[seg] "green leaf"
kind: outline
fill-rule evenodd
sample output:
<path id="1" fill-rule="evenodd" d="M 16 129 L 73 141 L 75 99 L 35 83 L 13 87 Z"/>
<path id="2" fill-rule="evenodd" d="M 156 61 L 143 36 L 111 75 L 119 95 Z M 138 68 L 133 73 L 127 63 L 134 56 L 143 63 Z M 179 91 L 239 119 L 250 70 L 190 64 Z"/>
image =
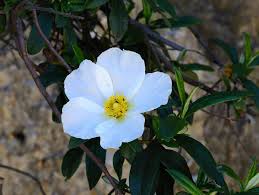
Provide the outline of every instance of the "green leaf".
<path id="1" fill-rule="evenodd" d="M 35 25 L 33 25 L 27 43 L 27 47 L 28 53 L 33 55 L 38 53 L 45 47 L 45 43 L 44 41 L 38 33 L 37 29 L 36 29 Z M 50 37 L 53 23 L 53 19 L 51 15 L 47 13 L 40 13 L 38 17 L 39 24 L 45 36 L 48 38 Z"/>
<path id="2" fill-rule="evenodd" d="M 172 18 L 168 18 L 165 20 L 164 18 L 155 20 L 151 22 L 150 21 L 151 28 L 155 29 L 164 28 L 174 28 L 189 27 L 194 25 L 201 24 L 202 22 L 201 20 L 195 17 L 191 16 L 181 16 L 183 17 Z"/>
<path id="3" fill-rule="evenodd" d="M 182 71 L 204 71 L 213 72 L 214 70 L 214 69 L 207 65 L 200 64 L 196 63 L 192 63 L 188 64 L 182 64 L 178 67 L 180 67 Z"/>
<path id="4" fill-rule="evenodd" d="M 257 174 L 257 161 L 254 159 L 252 164 L 248 171 L 248 173 L 244 182 L 244 186 L 247 186 L 248 182 Z"/>
<path id="5" fill-rule="evenodd" d="M 227 187 L 222 174 L 217 170 L 217 166 L 215 161 L 213 157 L 206 147 L 201 144 L 201 143 L 194 139 L 185 135 L 176 135 L 175 138 L 177 143 L 186 150 L 186 151 L 196 162 L 204 171 L 208 176 L 214 180 L 219 185 L 225 188 L 226 192 L 227 191 Z"/>
<path id="6" fill-rule="evenodd" d="M 204 96 L 200 98 L 191 104 L 187 113 L 186 112 L 186 116 L 189 116 L 195 112 L 206 107 L 229 101 L 232 101 L 237 100 L 244 97 L 251 96 L 251 93 L 247 91 L 228 91 L 226 92 L 216 92 L 210 95 Z"/>
<path id="7" fill-rule="evenodd" d="M 175 77 L 178 91 L 182 104 L 182 106 L 185 102 L 186 98 L 184 85 L 184 81 L 181 73 L 180 70 L 179 71 L 176 67 L 175 70 Z"/>
<path id="8" fill-rule="evenodd" d="M 69 11 L 74 12 L 80 12 L 84 10 L 85 9 L 84 4 L 85 6 L 85 0 L 68 0 L 67 5 Z"/>
<path id="9" fill-rule="evenodd" d="M 64 93 L 63 89 L 57 97 L 55 101 L 55 104 L 58 109 L 60 112 L 61 113 L 62 111 L 62 107 L 63 109 L 64 104 L 68 102 L 68 100 L 65 94 Z M 57 123 L 61 123 L 61 122 L 54 113 L 53 111 L 52 114 L 52 120 Z"/>
<path id="10" fill-rule="evenodd" d="M 146 22 L 147 23 L 148 23 L 152 15 L 152 10 L 150 4 L 149 5 L 148 0 L 142 0 L 143 8 L 143 14 L 145 18 Z"/>
<path id="11" fill-rule="evenodd" d="M 128 15 L 123 1 L 113 0 L 111 0 L 111 11 L 109 17 L 109 21 L 111 29 L 117 40 L 118 40 L 122 39 L 128 28 Z"/>
<path id="12" fill-rule="evenodd" d="M 222 173 L 225 174 L 236 181 L 240 186 L 242 189 L 242 183 L 240 178 L 231 167 L 228 166 L 223 164 L 221 164 L 217 166 L 218 170 Z"/>
<path id="13" fill-rule="evenodd" d="M 69 22 L 69 18 L 61 16 L 62 15 L 56 15 L 55 18 L 55 23 L 57 28 L 64 28 Z"/>
<path id="14" fill-rule="evenodd" d="M 174 193 L 174 180 L 164 169 L 164 167 L 160 166 L 160 170 L 159 173 L 160 171 L 159 179 L 157 187 L 156 192 L 157 195 L 173 195 Z"/>
<path id="15" fill-rule="evenodd" d="M 196 182 L 197 187 L 201 187 L 207 184 L 208 182 L 208 178 L 204 171 L 200 168 L 199 169 L 198 174 Z"/>
<path id="16" fill-rule="evenodd" d="M 41 66 L 45 66 L 42 68 L 43 70 L 44 71 L 40 74 L 39 78 L 41 82 L 41 84 L 45 87 L 47 87 L 52 84 L 57 83 L 63 83 L 64 79 L 66 78 L 67 74 L 66 70 L 61 66 L 56 64 L 41 64 Z"/>
<path id="17" fill-rule="evenodd" d="M 87 141 L 87 140 L 82 139 L 73 137 L 70 137 L 69 144 L 68 143 L 68 148 L 71 149 L 79 147 L 79 145 Z"/>
<path id="18" fill-rule="evenodd" d="M 124 157 L 121 154 L 120 150 L 116 151 L 113 157 L 113 166 L 116 173 L 119 179 L 120 180 L 121 180 L 122 174 L 122 170 L 124 161 Z"/>
<path id="19" fill-rule="evenodd" d="M 160 161 L 166 169 L 172 169 L 177 170 L 183 174 L 192 181 L 192 176 L 188 167 L 187 163 L 183 157 L 178 153 L 172 150 L 163 149 L 160 153 Z"/>
<path id="20" fill-rule="evenodd" d="M 193 182 L 189 180 L 189 178 L 177 171 L 172 169 L 170 171 L 168 168 L 167 172 L 174 178 L 176 182 L 180 185 L 188 192 L 193 195 L 203 195 L 203 193 L 197 188 Z"/>
<path id="21" fill-rule="evenodd" d="M 66 180 L 70 179 L 74 174 L 78 168 L 82 160 L 82 158 L 84 151 L 79 148 L 75 148 L 68 150 L 68 151 L 65 155 L 63 159 L 61 167 L 62 173 Z"/>
<path id="22" fill-rule="evenodd" d="M 248 33 L 244 33 L 245 48 L 245 62 L 248 63 L 251 57 L 252 53 L 252 49 L 251 38 L 249 34 Z"/>
<path id="23" fill-rule="evenodd" d="M 76 45 L 78 44 L 73 44 L 72 47 L 76 57 L 78 64 L 79 64 L 85 59 L 83 51 Z"/>
<path id="24" fill-rule="evenodd" d="M 161 149 L 162 149 L 161 145 L 154 143 L 153 143 L 148 146 L 148 148 L 141 152 L 137 154 L 135 159 L 131 167 L 129 179 L 129 184 L 131 193 L 135 195 L 150 195 L 155 193 L 158 182 L 159 174 L 160 163 L 159 154 Z"/>
<path id="25" fill-rule="evenodd" d="M 238 192 L 233 195 L 259 195 L 259 187 L 255 187 L 257 188 L 253 188 L 249 190 L 246 192 Z"/>
<path id="26" fill-rule="evenodd" d="M 129 163 L 132 163 L 134 159 L 137 154 L 138 153 L 142 151 L 142 146 L 139 142 L 138 140 L 134 140 L 134 141 L 127 143 L 123 143 L 121 147 L 120 148 L 121 153 L 124 158 L 128 160 Z"/>
<path id="27" fill-rule="evenodd" d="M 225 52 L 231 60 L 233 64 L 238 64 L 239 62 L 238 52 L 237 52 L 236 48 L 233 47 L 229 44 L 228 44 L 225 42 L 219 39 L 212 39 L 212 41 L 225 51 Z"/>
<path id="28" fill-rule="evenodd" d="M 248 66 L 253 67 L 258 66 L 259 64 L 259 55 L 257 55 L 253 57 L 248 64 Z"/>
<path id="29" fill-rule="evenodd" d="M 152 118 L 153 127 L 158 138 L 167 142 L 168 142 L 179 132 L 185 127 L 187 123 L 186 120 L 173 115 L 172 116 L 162 117 L 163 118 L 153 117 L 153 120 Z"/>
<path id="30" fill-rule="evenodd" d="M 89 185 L 90 190 L 95 187 L 99 180 L 102 174 L 102 172 L 95 162 L 93 162 L 87 155 L 85 158 L 86 173 Z M 106 150 L 103 149 L 100 145 L 100 138 L 95 138 L 91 139 L 86 142 L 85 141 L 85 146 L 98 158 L 100 159 L 102 163 L 105 163 L 106 154 Z"/>
<path id="31" fill-rule="evenodd" d="M 77 37 L 74 30 L 73 29 L 72 23 L 70 21 L 63 29 L 64 42 L 65 50 L 65 51 L 70 52 L 70 51 L 73 52 L 72 47 L 73 45 L 77 44 Z"/>
<path id="32" fill-rule="evenodd" d="M 94 9 L 103 5 L 109 1 L 107 0 L 88 0 L 85 6 L 86 9 Z"/>
<path id="33" fill-rule="evenodd" d="M 247 191 L 255 187 L 259 184 L 259 173 L 258 173 L 253 177 L 251 178 L 245 188 L 245 191 Z"/>
<path id="34" fill-rule="evenodd" d="M 259 87 L 252 81 L 247 79 L 243 79 L 245 80 L 242 80 L 242 82 L 245 88 L 249 91 L 255 95 L 252 98 L 255 102 L 257 108 L 259 109 Z"/>
<path id="35" fill-rule="evenodd" d="M 197 87 L 195 88 L 191 91 L 191 92 L 184 105 L 183 108 L 181 115 L 181 118 L 184 118 L 189 108 L 189 106 L 191 102 L 193 96 L 196 92 L 198 89 L 198 87 Z M 189 114 L 188 116 L 190 116 Z"/>
<path id="36" fill-rule="evenodd" d="M 162 11 L 168 12 L 172 17 L 175 17 L 176 15 L 175 7 L 174 6 L 169 0 L 150 0 L 151 3 L 151 1 L 154 2 L 150 5 L 153 6 L 151 5 L 155 6 L 153 5 L 157 6 L 155 7 Z"/>
<path id="37" fill-rule="evenodd" d="M 4 32 L 6 28 L 6 15 L 4 15 L 0 14 L 0 33 Z"/>

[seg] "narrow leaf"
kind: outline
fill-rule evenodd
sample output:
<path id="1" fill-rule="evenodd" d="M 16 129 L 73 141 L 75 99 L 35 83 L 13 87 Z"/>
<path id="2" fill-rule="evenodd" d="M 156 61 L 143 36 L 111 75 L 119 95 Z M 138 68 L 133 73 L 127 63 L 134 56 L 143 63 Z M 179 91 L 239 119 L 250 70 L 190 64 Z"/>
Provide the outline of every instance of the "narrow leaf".
<path id="1" fill-rule="evenodd" d="M 250 59 L 252 54 L 252 53 L 251 38 L 249 34 L 248 33 L 244 33 L 245 45 L 245 61 L 246 63 L 249 62 Z"/>
<path id="2" fill-rule="evenodd" d="M 217 169 L 216 163 L 213 157 L 206 147 L 201 144 L 201 143 L 194 139 L 185 135 L 176 135 L 175 138 L 177 143 L 186 150 L 186 151 L 196 162 L 204 171 L 210 178 L 214 179 L 217 184 L 223 187 L 227 190 L 227 187 L 223 176 Z"/>
<path id="3" fill-rule="evenodd" d="M 245 191 L 247 191 L 255 187 L 259 184 L 259 173 L 258 173 L 252 178 L 251 179 L 248 183 L 245 188 Z"/>
<path id="4" fill-rule="evenodd" d="M 233 47 L 229 44 L 219 39 L 212 39 L 212 41 L 225 51 L 225 52 L 231 60 L 233 64 L 238 64 L 239 62 L 238 52 L 237 52 L 236 48 Z"/>
<path id="5" fill-rule="evenodd" d="M 253 57 L 248 64 L 250 67 L 254 67 L 259 65 L 259 55 L 257 55 Z"/>
<path id="6" fill-rule="evenodd" d="M 182 106 L 185 102 L 186 98 L 184 85 L 184 81 L 181 73 L 180 70 L 179 71 L 176 67 L 175 70 L 175 77 L 178 91 L 182 104 Z"/>
<path id="7" fill-rule="evenodd" d="M 76 57 L 78 64 L 79 64 L 85 59 L 83 51 L 76 45 L 78 44 L 73 44 L 72 47 Z"/>
<path id="8" fill-rule="evenodd" d="M 257 174 L 257 160 L 254 159 L 253 162 L 248 171 L 248 173 L 244 182 L 244 186 L 247 186 L 248 182 Z"/>
<path id="9" fill-rule="evenodd" d="M 187 113 L 186 112 L 186 116 L 189 116 L 195 112 L 206 107 L 229 101 L 233 101 L 245 97 L 253 95 L 250 92 L 246 91 L 228 91 L 226 92 L 217 92 L 210 95 L 204 96 L 200 98 L 191 104 Z"/>
<path id="10" fill-rule="evenodd" d="M 193 182 L 189 180 L 189 178 L 179 172 L 175 170 L 171 169 L 172 170 L 167 170 L 168 173 L 174 178 L 176 182 L 180 185 L 188 192 L 193 195 L 202 195 L 203 193 L 197 188 Z"/>
<path id="11" fill-rule="evenodd" d="M 185 103 L 181 114 L 181 118 L 184 118 L 189 108 L 189 106 L 193 96 L 198 89 L 198 87 L 197 87 L 193 89 L 190 94 Z"/>

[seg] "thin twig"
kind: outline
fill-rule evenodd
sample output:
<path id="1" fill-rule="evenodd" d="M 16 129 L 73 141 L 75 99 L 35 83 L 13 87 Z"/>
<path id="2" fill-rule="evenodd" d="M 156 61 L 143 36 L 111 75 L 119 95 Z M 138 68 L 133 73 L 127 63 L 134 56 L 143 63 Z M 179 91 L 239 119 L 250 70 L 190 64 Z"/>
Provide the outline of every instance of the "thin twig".
<path id="1" fill-rule="evenodd" d="M 202 109 L 201 110 L 201 111 L 209 115 L 219 118 L 229 121 L 233 121 L 237 122 L 239 120 L 235 119 L 229 117 L 223 116 L 219 114 L 213 113 L 209 111 Z"/>
<path id="2" fill-rule="evenodd" d="M 69 73 L 73 71 L 72 70 L 71 68 L 66 62 L 58 53 L 53 47 L 48 39 L 43 32 L 39 24 L 39 23 L 36 10 L 34 8 L 32 11 L 33 19 L 35 26 L 38 32 L 43 39 L 45 43 L 46 43 L 48 47 L 57 58 L 60 63 L 66 68 Z"/>
<path id="3" fill-rule="evenodd" d="M 116 184 L 114 179 L 110 174 L 107 169 L 101 161 L 83 144 L 81 144 L 80 147 L 86 154 L 88 156 L 92 159 L 95 163 L 102 171 L 106 176 L 109 181 L 114 188 L 117 193 L 117 194 L 122 195 L 123 195 L 122 192 L 120 192 L 119 188 L 117 186 L 117 184 Z"/>
<path id="4" fill-rule="evenodd" d="M 199 34 L 194 28 L 189 27 L 189 29 L 200 44 L 202 46 L 206 53 L 209 60 L 211 61 L 216 65 L 221 68 L 224 66 L 211 51 L 208 47 L 207 43 L 204 42 L 204 41 Z"/>
<path id="5" fill-rule="evenodd" d="M 134 20 L 129 20 L 129 23 L 133 25 L 134 25 L 139 28 L 148 35 L 151 39 L 155 41 L 159 41 L 169 46 L 173 49 L 180 51 L 186 50 L 187 49 L 182 46 L 174 42 L 163 37 L 159 34 L 153 31 L 148 27 L 147 26 L 140 23 Z"/>
<path id="6" fill-rule="evenodd" d="M 198 81 L 196 81 L 188 77 L 184 76 L 183 75 L 184 81 L 185 81 L 190 84 L 194 86 L 196 86 L 202 89 L 208 93 L 212 93 L 216 91 L 212 89 L 206 85 Z M 173 67 L 172 69 L 172 65 L 171 63 L 164 54 L 164 53 L 155 47 L 153 47 L 154 50 L 160 59 L 164 64 L 166 68 L 173 72 L 174 72 Z"/>
<path id="7" fill-rule="evenodd" d="M 46 12 L 58 15 L 69 18 L 77 20 L 84 20 L 84 17 L 71 14 L 72 13 L 66 13 L 54 10 L 55 9 L 50 8 L 42 7 L 34 5 L 31 5 L 27 7 L 27 9 L 34 10 L 34 9 L 42 12 Z"/>
<path id="8" fill-rule="evenodd" d="M 47 195 L 46 194 L 41 183 L 38 178 L 29 173 L 18 169 L 7 165 L 0 164 L 0 168 L 2 168 L 13 171 L 14 172 L 15 172 L 28 177 L 35 181 L 35 182 L 38 186 L 40 190 L 43 195 Z"/>
<path id="9" fill-rule="evenodd" d="M 60 120 L 61 120 L 61 116 L 60 113 L 52 99 L 49 96 L 45 88 L 40 81 L 37 73 L 34 68 L 34 64 L 29 57 L 26 49 L 25 46 L 26 45 L 24 41 L 22 25 L 21 19 L 16 17 L 15 12 L 13 12 L 12 16 L 12 20 L 13 30 L 16 35 L 15 37 L 16 41 L 16 44 L 20 55 L 24 61 L 27 68 L 32 76 L 33 80 L 43 96 L 46 100 L 53 111 L 58 118 Z"/>

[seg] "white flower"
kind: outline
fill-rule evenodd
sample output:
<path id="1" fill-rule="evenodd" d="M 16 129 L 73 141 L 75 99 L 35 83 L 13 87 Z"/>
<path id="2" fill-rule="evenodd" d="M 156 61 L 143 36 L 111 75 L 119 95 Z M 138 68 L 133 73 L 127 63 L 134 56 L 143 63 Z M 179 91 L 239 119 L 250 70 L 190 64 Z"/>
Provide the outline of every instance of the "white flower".
<path id="1" fill-rule="evenodd" d="M 81 63 L 79 67 L 67 76 L 64 83 L 65 87 L 65 92 L 69 100 L 64 106 L 62 112 L 62 121 L 65 132 L 74 137 L 84 139 L 88 139 L 96 137 L 100 137 L 101 143 L 102 148 L 119 148 L 123 142 L 129 142 L 140 137 L 143 134 L 145 118 L 141 113 L 147 112 L 155 109 L 162 105 L 166 104 L 172 89 L 172 83 L 170 77 L 166 74 L 161 72 L 157 72 L 145 74 L 145 64 L 140 55 L 132 51 L 122 50 L 118 48 L 111 48 L 99 55 L 96 64 L 86 59 Z"/>

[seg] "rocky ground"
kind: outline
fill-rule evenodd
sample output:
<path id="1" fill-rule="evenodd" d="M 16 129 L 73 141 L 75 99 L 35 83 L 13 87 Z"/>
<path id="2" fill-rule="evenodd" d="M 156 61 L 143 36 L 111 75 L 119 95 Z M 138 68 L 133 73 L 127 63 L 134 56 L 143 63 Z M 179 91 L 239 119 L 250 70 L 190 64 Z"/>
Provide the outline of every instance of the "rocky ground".
<path id="1" fill-rule="evenodd" d="M 12 166 L 28 172 L 37 177 L 42 183 L 47 194 L 60 195 L 103 194 L 110 189 L 101 181 L 95 189 L 89 192 L 83 164 L 73 178 L 65 183 L 60 171 L 60 167 L 62 156 L 66 150 L 68 138 L 64 133 L 61 126 L 52 122 L 50 109 L 45 101 L 41 96 L 24 65 L 15 51 L 10 48 L 1 50 L 0 57 L 0 163 Z M 249 157 L 253 154 L 259 156 L 259 144 L 258 140 L 259 132 L 257 126 L 259 123 L 258 117 L 247 115 L 246 120 L 230 124 L 223 120 L 200 112 L 195 117 L 195 121 L 193 126 L 189 128 L 189 132 L 195 137 L 201 140 L 209 147 L 217 161 L 231 165 L 238 171 L 240 175 L 244 175 L 250 162 Z M 200 25 L 198 29 L 203 38 L 214 37 L 220 37 L 226 40 L 235 41 L 240 47 L 241 34 L 245 31 L 252 33 L 254 41 L 254 46 L 258 48 L 258 41 L 256 37 L 259 31 L 259 24 L 256 19 L 259 6 L 259 1 L 223 0 L 219 1 L 209 0 L 183 0 L 181 1 L 175 1 L 183 14 L 189 15 L 195 15 L 206 20 L 206 25 Z M 38 187 L 33 180 L 16 173 L 0 168 L 0 176 L 4 178 L 4 182 L 3 195 L 33 194 L 38 195 L 40 192 Z M 169 31 L 163 33 L 189 48 L 196 48 L 200 49 L 194 37 L 187 30 Z M 209 83 L 217 78 L 212 78 L 205 74 L 200 74 L 200 79 Z M 223 105 L 210 110 L 216 113 L 222 113 L 225 109 Z M 190 61 L 207 62 L 197 56 L 189 56 Z M 110 164 L 113 151 L 109 151 L 107 165 L 111 168 Z M 251 76 L 259 82 L 258 73 Z M 190 160 L 189 164 L 194 168 L 194 163 Z M 51 90 L 55 95 L 55 87 Z"/>

